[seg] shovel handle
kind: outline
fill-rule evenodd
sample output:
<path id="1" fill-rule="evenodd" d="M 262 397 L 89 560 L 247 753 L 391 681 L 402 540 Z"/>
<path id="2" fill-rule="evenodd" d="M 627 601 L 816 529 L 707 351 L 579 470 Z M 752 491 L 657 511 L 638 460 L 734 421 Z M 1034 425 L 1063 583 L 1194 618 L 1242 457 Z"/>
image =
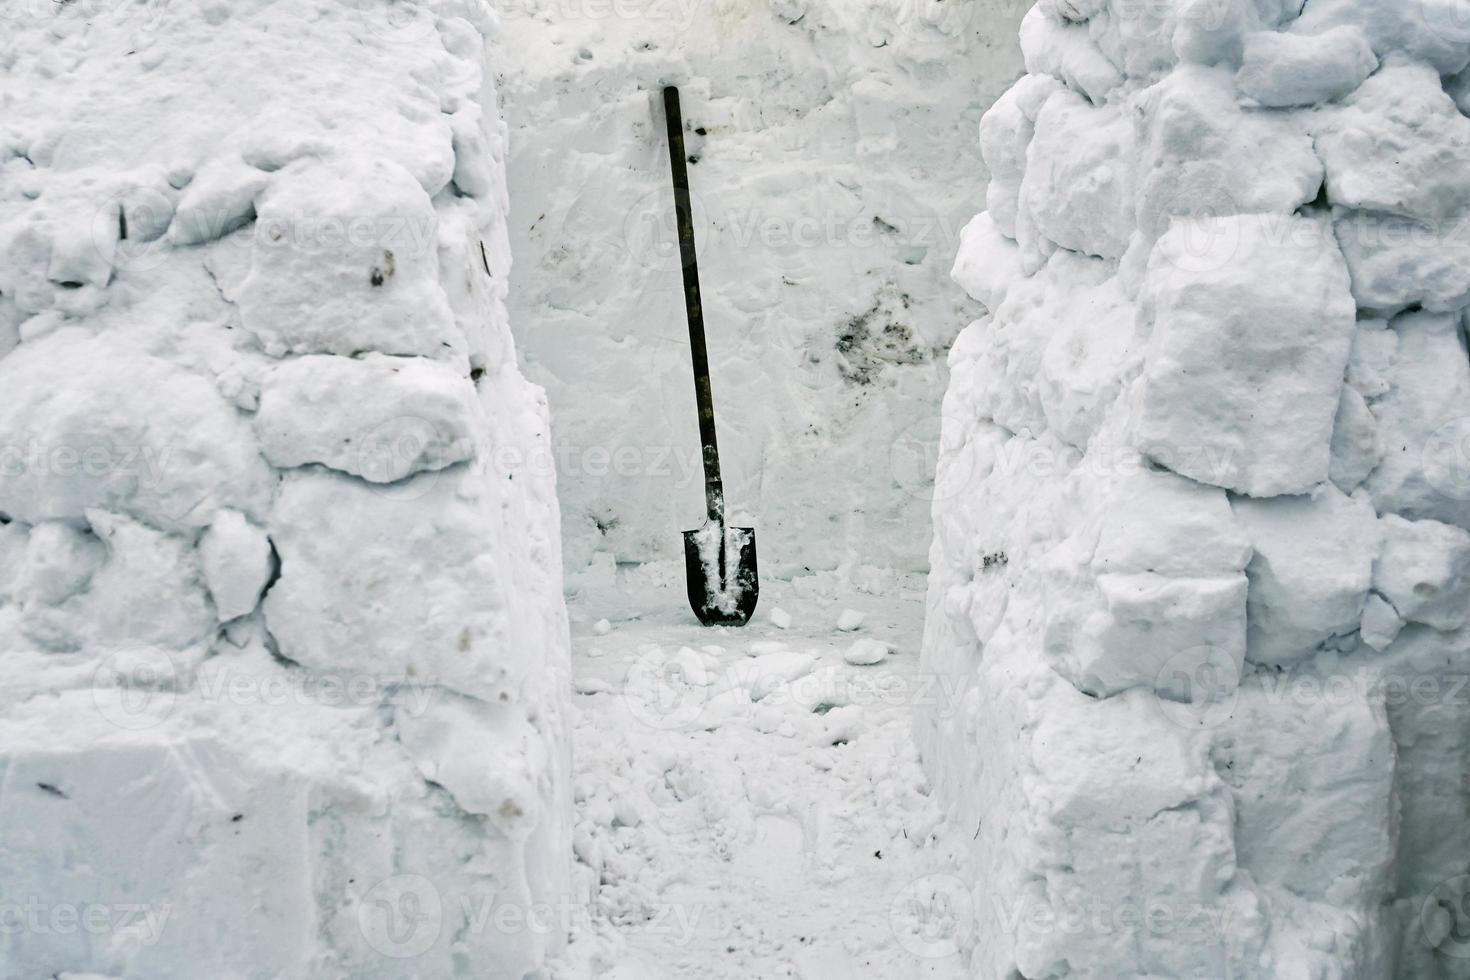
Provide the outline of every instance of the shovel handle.
<path id="1" fill-rule="evenodd" d="M 693 220 L 679 91 L 674 85 L 663 89 L 685 300 L 689 330 L 708 513 L 711 521 L 724 522 L 724 499 L 718 452 L 711 385 L 700 292 Z"/>

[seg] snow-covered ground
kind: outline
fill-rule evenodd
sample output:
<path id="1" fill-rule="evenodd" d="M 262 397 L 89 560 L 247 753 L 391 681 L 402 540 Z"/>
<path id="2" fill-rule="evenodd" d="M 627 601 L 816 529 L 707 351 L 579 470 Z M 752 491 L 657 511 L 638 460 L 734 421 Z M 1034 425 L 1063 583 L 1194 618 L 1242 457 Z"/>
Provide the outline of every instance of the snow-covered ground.
<path id="1" fill-rule="evenodd" d="M 917 671 L 924 578 L 863 570 L 765 583 L 761 611 L 745 630 L 702 629 L 683 602 L 682 570 L 668 564 L 633 569 L 571 598 L 576 699 L 574 731 L 577 873 L 586 895 L 574 906 L 573 939 L 558 977 L 582 980 L 610 963 L 621 980 L 796 978 L 803 980 L 960 980 L 967 975 L 958 956 L 969 888 L 956 877 L 958 831 L 945 823 L 929 794 L 909 729 L 914 704 L 945 695 Z"/>

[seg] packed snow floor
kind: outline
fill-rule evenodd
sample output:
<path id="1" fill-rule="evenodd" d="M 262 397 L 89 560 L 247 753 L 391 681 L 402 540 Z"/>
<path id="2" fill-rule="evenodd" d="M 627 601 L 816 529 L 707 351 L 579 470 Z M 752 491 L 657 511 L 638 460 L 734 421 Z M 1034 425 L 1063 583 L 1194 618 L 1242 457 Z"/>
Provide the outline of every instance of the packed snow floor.
<path id="1" fill-rule="evenodd" d="M 910 735 L 915 699 L 944 697 L 919 677 L 917 664 L 923 605 L 923 576 L 829 573 L 762 585 L 761 609 L 746 629 L 701 628 L 684 602 L 682 568 L 661 565 L 633 567 L 571 599 L 576 691 L 574 849 L 585 893 L 573 906 L 572 941 L 557 980 L 593 977 L 843 980 L 963 977 L 957 927 L 966 895 L 955 873 L 959 831 L 946 825 L 929 794 Z"/>

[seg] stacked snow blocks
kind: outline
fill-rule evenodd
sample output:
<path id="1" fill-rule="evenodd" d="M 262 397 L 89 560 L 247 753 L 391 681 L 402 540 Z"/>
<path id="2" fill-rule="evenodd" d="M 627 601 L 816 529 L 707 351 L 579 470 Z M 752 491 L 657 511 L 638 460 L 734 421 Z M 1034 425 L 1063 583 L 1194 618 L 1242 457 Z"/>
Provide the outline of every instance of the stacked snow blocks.
<path id="1" fill-rule="evenodd" d="M 556 502 L 543 397 L 518 371 L 504 301 L 508 270 L 502 129 L 481 60 L 493 16 L 475 4 L 177 0 L 143 4 L 21 5 L 0 41 L 0 573 L 0 973 L 7 977 L 94 975 L 120 979 L 533 977 L 562 942 L 569 844 L 565 716 L 569 669 Z"/>
<path id="2" fill-rule="evenodd" d="M 985 116 L 979 137 L 993 176 L 986 210 L 967 227 L 954 275 L 989 310 L 954 346 L 938 477 L 924 664 L 953 696 L 919 710 L 919 741 L 935 785 L 962 826 L 973 831 L 970 971 L 978 978 L 1470 978 L 1470 378 L 1465 319 L 1470 292 L 1470 8 L 1457 0 L 1235 0 L 1041 0 L 1020 33 L 1029 72 Z"/>

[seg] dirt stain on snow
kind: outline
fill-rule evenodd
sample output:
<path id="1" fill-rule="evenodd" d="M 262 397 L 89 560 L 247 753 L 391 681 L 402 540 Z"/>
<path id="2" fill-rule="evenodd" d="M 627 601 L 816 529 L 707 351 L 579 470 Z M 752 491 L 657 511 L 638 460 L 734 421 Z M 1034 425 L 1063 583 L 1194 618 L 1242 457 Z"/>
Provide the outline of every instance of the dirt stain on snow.
<path id="1" fill-rule="evenodd" d="M 872 386 L 890 368 L 923 363 L 933 358 L 933 350 L 917 336 L 905 320 L 912 300 L 892 283 L 884 283 L 868 309 L 848 319 L 840 329 L 835 344 L 839 372 L 845 382 L 857 386 Z"/>

